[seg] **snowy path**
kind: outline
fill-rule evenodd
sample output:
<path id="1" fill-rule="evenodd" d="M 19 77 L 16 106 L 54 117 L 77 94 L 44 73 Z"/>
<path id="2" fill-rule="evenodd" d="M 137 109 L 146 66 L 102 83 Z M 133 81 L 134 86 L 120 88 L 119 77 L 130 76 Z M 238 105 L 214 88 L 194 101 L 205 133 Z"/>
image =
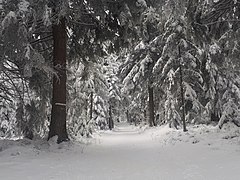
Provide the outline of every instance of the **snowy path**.
<path id="1" fill-rule="evenodd" d="M 60 148 L 61 146 L 54 150 L 44 149 L 44 144 L 41 145 L 41 151 L 35 146 L 27 149 L 23 146 L 12 147 L 4 151 L 0 152 L 0 179 L 7 180 L 162 180 L 229 180 L 240 180 L 240 146 L 227 144 L 221 148 L 222 144 L 220 145 L 210 146 L 210 143 L 204 140 L 200 143 L 193 144 L 184 142 L 170 145 L 164 145 L 160 136 L 164 134 L 164 130 L 156 136 L 157 129 L 142 131 L 132 126 L 125 124 L 121 124 L 112 131 L 108 131 L 100 134 L 95 143 L 87 146 L 79 145 L 68 146 Z"/>

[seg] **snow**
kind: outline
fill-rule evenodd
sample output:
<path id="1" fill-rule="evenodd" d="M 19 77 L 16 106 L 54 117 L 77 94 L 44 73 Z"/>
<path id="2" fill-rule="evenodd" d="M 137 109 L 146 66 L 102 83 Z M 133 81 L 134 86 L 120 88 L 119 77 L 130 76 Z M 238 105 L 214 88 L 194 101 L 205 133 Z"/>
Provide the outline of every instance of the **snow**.
<path id="1" fill-rule="evenodd" d="M 220 48 L 215 42 L 214 44 L 210 46 L 209 50 L 211 54 L 218 54 L 216 53 L 220 52 Z"/>
<path id="2" fill-rule="evenodd" d="M 10 11 L 3 20 L 2 19 L 1 25 L 3 28 L 3 29 L 9 26 L 11 23 L 16 21 L 17 20 L 16 13 L 12 11 Z"/>
<path id="3" fill-rule="evenodd" d="M 146 4 L 145 0 L 137 0 L 136 5 L 139 7 L 147 7 L 147 2 Z"/>
<path id="4" fill-rule="evenodd" d="M 146 47 L 143 41 L 142 41 L 133 49 L 136 51 L 141 49 L 145 49 Z"/>
<path id="5" fill-rule="evenodd" d="M 20 11 L 27 12 L 29 9 L 30 3 L 28 1 L 24 0 L 22 0 L 19 4 L 18 2 L 18 7 Z"/>
<path id="6" fill-rule="evenodd" d="M 235 180 L 239 179 L 240 163 L 240 129 L 236 127 L 231 123 L 225 124 L 221 130 L 218 129 L 213 126 L 197 125 L 188 127 L 189 131 L 185 133 L 180 130 L 171 129 L 167 126 L 153 128 L 149 128 L 144 126 L 141 128 L 129 125 L 125 123 L 118 124 L 113 131 L 102 131 L 95 134 L 93 139 L 88 139 L 85 143 L 69 142 L 58 145 L 53 140 L 49 142 L 41 140 L 32 141 L 24 139 L 16 141 L 6 140 L 0 140 L 0 160 L 1 158 L 0 171 L 1 177 L 5 180 L 26 180 L 30 179 L 41 180 L 45 179 L 52 180 L 64 180 L 68 179 L 73 180 L 77 179 L 92 180 L 156 180 L 160 179 L 183 180 L 209 180 L 221 180 L 228 179 Z"/>
<path id="7" fill-rule="evenodd" d="M 49 8 L 46 4 L 45 9 L 43 16 L 43 19 L 44 25 L 49 26 L 51 25 L 51 18 L 52 10 L 53 9 Z M 68 27 L 68 33 L 71 34 L 72 34 L 71 28 L 70 30 Z"/>

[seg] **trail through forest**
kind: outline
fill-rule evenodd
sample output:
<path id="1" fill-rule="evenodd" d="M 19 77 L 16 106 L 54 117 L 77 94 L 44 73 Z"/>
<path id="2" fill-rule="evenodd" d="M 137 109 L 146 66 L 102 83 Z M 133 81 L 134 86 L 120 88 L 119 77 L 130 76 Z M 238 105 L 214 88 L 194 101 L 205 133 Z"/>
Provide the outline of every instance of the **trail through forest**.
<path id="1" fill-rule="evenodd" d="M 228 143 L 224 141 L 224 138 L 219 137 L 218 132 L 202 128 L 201 136 L 198 136 L 198 132 L 190 129 L 186 135 L 181 131 L 173 130 L 167 127 L 161 127 L 150 129 L 146 129 L 133 126 L 126 123 L 117 124 L 113 131 L 106 131 L 98 133 L 90 144 L 86 145 L 75 143 L 56 144 L 43 142 L 44 141 L 35 142 L 23 140 L 17 143 L 1 140 L 1 145 L 2 149 L 0 153 L 1 164 L 0 165 L 0 173 L 4 180 L 68 180 L 147 180 L 159 180 L 163 179 L 172 180 L 179 180 L 183 179 L 196 180 L 215 180 L 213 179 L 222 180 L 226 179 L 237 180 L 240 176 L 240 145 L 233 140 Z M 239 137 L 237 137 L 236 142 L 239 141 Z"/>

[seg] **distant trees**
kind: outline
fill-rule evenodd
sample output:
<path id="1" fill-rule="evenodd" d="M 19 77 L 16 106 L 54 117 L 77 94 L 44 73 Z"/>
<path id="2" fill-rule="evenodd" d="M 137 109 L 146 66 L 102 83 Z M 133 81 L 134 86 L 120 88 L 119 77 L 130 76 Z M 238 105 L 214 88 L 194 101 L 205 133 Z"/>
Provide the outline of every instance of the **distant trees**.
<path id="1" fill-rule="evenodd" d="M 145 106 L 148 105 L 149 123 L 150 126 L 156 125 L 155 121 L 154 90 L 154 84 L 152 70 L 154 64 L 158 55 L 161 50 L 157 48 L 156 37 L 161 33 L 158 30 L 158 26 L 160 22 L 160 18 L 159 16 L 152 7 L 147 8 L 145 5 L 144 11 L 141 15 L 139 23 L 143 25 L 136 30 L 139 35 L 139 37 L 133 45 L 134 47 L 132 51 L 128 54 L 126 59 L 121 66 L 120 75 L 122 77 L 125 88 L 126 93 L 128 88 L 129 90 L 128 94 L 134 98 L 138 96 L 138 98 L 142 97 L 142 98 L 146 99 Z M 136 94 L 140 93 L 143 95 L 139 96 Z M 143 109 L 141 113 L 145 112 Z M 138 101 L 134 103 L 139 103 Z M 147 102 L 148 98 L 148 104 Z"/>
<path id="2" fill-rule="evenodd" d="M 143 33 L 139 38 L 139 43 L 130 54 L 122 66 L 121 74 L 124 74 L 124 83 L 128 85 L 128 89 L 137 94 L 130 96 L 141 97 L 139 93 L 144 94 L 143 88 L 138 86 L 147 85 L 144 81 L 150 77 L 153 86 L 160 94 L 155 99 L 157 117 L 162 121 L 157 123 L 168 122 L 177 128 L 182 123 L 186 121 L 197 123 L 217 120 L 220 128 L 224 120 L 231 119 L 238 114 L 239 105 L 233 103 L 233 101 L 225 102 L 224 98 L 228 93 L 222 84 L 234 82 L 234 92 L 238 92 L 239 84 L 228 76 L 223 78 L 223 74 L 232 74 L 222 69 L 234 71 L 234 77 L 238 77 L 239 73 L 237 69 L 238 63 L 235 62 L 233 54 L 236 54 L 236 46 L 237 41 L 233 38 L 238 32 L 238 28 L 234 22 L 237 22 L 237 13 L 238 3 L 231 1 L 221 1 L 208 3 L 209 1 L 204 2 L 194 1 L 185 1 L 181 2 L 171 1 L 163 2 L 163 8 L 156 6 L 153 7 L 151 2 L 146 1 L 148 6 L 142 16 L 143 23 L 141 28 Z M 231 96 L 238 100 L 238 95 L 234 93 Z M 234 49 L 235 53 L 229 53 Z M 225 112 L 228 114 L 226 119 Z M 235 45 L 231 46 L 232 42 Z M 224 111 L 225 107 L 228 110 Z M 183 126 L 184 131 L 186 126 Z"/>

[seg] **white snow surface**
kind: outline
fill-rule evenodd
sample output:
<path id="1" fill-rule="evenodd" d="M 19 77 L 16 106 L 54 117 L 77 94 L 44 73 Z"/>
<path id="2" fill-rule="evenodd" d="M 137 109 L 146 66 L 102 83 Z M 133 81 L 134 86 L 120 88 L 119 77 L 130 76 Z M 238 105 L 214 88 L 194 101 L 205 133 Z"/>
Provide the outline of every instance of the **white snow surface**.
<path id="1" fill-rule="evenodd" d="M 125 123 L 118 124 L 113 131 L 103 131 L 95 134 L 94 138 L 89 140 L 84 143 L 72 142 L 57 144 L 53 140 L 49 142 L 41 140 L 32 141 L 24 139 L 15 141 L 11 140 L 0 140 L 0 169 L 1 179 L 8 180 L 110 180 L 212 180 L 240 180 L 240 129 L 229 123 L 224 125 L 222 129 L 220 130 L 212 126 L 199 125 L 188 127 L 189 131 L 184 133 L 180 130 L 171 129 L 167 126 L 153 128 L 143 127 L 141 128 L 132 126 Z"/>

